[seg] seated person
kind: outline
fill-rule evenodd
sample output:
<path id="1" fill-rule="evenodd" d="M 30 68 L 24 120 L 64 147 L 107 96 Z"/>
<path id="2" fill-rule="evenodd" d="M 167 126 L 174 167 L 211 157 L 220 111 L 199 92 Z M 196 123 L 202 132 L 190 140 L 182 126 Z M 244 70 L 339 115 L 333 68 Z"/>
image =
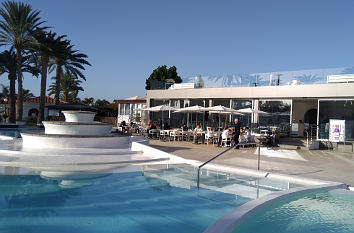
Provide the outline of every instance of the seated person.
<path id="1" fill-rule="evenodd" d="M 151 129 L 157 129 L 158 127 L 157 126 L 157 122 L 156 122 L 152 123 L 152 124 L 150 128 Z"/>
<path id="2" fill-rule="evenodd" d="M 202 130 L 199 124 L 197 124 L 197 125 L 193 132 L 194 136 L 194 141 L 195 139 L 194 143 L 198 143 L 198 140 L 201 138 L 202 134 L 201 135 Z"/>
<path id="3" fill-rule="evenodd" d="M 165 123 L 164 121 L 163 128 L 165 130 L 169 130 L 170 128 L 170 127 L 167 121 Z"/>
<path id="4" fill-rule="evenodd" d="M 250 142 L 251 142 L 252 138 L 251 132 L 249 128 L 247 126 L 244 131 L 243 135 L 247 143 Z"/>
<path id="5" fill-rule="evenodd" d="M 188 131 L 188 128 L 186 124 L 184 124 L 181 128 L 182 132 L 187 131 Z"/>
<path id="6" fill-rule="evenodd" d="M 120 124 L 121 129 L 122 127 L 122 131 L 124 134 L 127 130 L 127 125 L 125 121 L 122 121 Z"/>
<path id="7" fill-rule="evenodd" d="M 209 136 L 213 136 L 214 131 L 213 127 L 209 126 L 207 128 L 207 133 Z"/>
<path id="8" fill-rule="evenodd" d="M 228 127 L 224 127 L 224 129 L 222 133 L 220 134 L 219 139 L 218 146 L 222 146 L 222 139 L 225 139 L 231 136 L 232 131 Z M 231 143 L 231 140 L 230 141 Z"/>

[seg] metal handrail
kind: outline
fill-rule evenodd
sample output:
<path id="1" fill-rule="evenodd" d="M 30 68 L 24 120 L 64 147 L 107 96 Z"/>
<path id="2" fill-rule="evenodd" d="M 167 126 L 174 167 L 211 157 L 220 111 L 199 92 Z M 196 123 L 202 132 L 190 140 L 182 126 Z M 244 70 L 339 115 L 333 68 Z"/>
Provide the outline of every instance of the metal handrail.
<path id="1" fill-rule="evenodd" d="M 230 150 L 239 145 L 237 144 L 233 146 L 232 146 L 224 151 L 213 157 L 199 166 L 198 168 L 197 181 L 197 188 L 199 189 L 200 173 L 200 169 L 207 164 L 220 156 Z"/>

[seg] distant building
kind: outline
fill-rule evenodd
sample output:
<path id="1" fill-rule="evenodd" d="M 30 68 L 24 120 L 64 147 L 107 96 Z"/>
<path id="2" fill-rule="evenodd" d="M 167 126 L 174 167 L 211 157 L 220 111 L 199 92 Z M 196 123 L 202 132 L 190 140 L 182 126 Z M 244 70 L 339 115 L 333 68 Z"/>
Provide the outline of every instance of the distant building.
<path id="1" fill-rule="evenodd" d="M 222 105 L 235 109 L 248 108 L 265 111 L 268 115 L 252 114 L 246 114 L 242 116 L 238 116 L 243 126 L 251 126 L 258 129 L 275 128 L 287 135 L 301 136 L 305 135 L 304 128 L 312 126 L 318 139 L 328 140 L 329 134 L 329 119 L 345 120 L 345 132 L 346 140 L 354 140 L 354 79 L 354 68 L 337 68 L 336 69 L 308 70 L 267 73 L 213 77 L 202 77 L 206 88 L 197 88 L 154 90 L 147 90 L 147 106 L 151 107 L 165 104 L 177 108 L 182 108 L 197 105 L 208 107 Z M 194 114 L 178 113 L 171 113 L 171 127 L 179 127 L 184 123 L 190 124 L 191 127 L 203 122 L 217 126 L 218 122 L 229 124 L 236 116 L 211 114 L 207 112 Z M 164 119 L 168 118 L 168 112 L 150 113 L 149 118 L 155 122 L 163 114 Z"/>
<path id="2" fill-rule="evenodd" d="M 118 113 L 117 120 L 118 124 L 119 124 L 124 121 L 128 124 L 131 122 L 135 122 L 135 121 L 136 116 L 141 119 L 143 116 L 141 109 L 147 108 L 146 107 L 146 97 L 135 96 L 129 98 L 118 100 L 113 101 L 118 104 Z M 138 122 L 136 122 L 136 123 L 140 123 Z"/>
<path id="3" fill-rule="evenodd" d="M 37 117 L 39 110 L 40 97 L 32 97 L 34 98 L 30 98 L 24 99 L 23 106 L 23 119 L 25 119 L 29 117 Z M 44 116 L 48 116 L 48 106 L 53 106 L 54 104 L 54 98 L 47 96 L 45 98 L 45 103 Z M 6 112 L 7 116 L 9 107 L 8 100 L 1 100 L 0 103 L 0 114 L 4 114 Z M 65 103 L 64 101 L 60 101 L 60 103 Z"/>

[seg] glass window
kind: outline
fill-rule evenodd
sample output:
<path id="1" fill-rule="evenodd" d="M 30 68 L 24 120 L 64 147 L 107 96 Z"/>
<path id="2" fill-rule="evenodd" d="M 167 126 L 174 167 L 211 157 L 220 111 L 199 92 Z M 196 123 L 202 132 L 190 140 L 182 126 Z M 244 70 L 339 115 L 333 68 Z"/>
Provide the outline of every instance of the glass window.
<path id="1" fill-rule="evenodd" d="M 130 104 L 125 104 L 125 115 L 130 115 Z"/>
<path id="2" fill-rule="evenodd" d="M 252 100 L 232 100 L 231 107 L 236 110 L 241 109 L 248 108 L 252 108 Z M 251 124 L 251 114 L 246 114 L 242 115 L 233 115 L 232 123 L 234 118 L 238 118 L 240 123 L 241 127 L 250 126 Z"/>
<path id="3" fill-rule="evenodd" d="M 119 110 L 120 110 L 119 114 L 121 115 L 125 115 L 125 104 L 120 104 L 120 106 Z"/>
<path id="4" fill-rule="evenodd" d="M 354 140 L 354 100 L 319 100 L 319 128 L 318 139 L 329 139 L 329 120 L 332 119 L 345 120 L 345 132 L 346 140 Z"/>
<path id="5" fill-rule="evenodd" d="M 264 115 L 263 114 L 259 114 L 259 127 L 262 128 L 270 128 L 275 129 L 286 135 L 290 134 L 290 116 L 292 101 L 290 100 L 260 100 L 259 103 L 259 110 L 269 113 Z"/>

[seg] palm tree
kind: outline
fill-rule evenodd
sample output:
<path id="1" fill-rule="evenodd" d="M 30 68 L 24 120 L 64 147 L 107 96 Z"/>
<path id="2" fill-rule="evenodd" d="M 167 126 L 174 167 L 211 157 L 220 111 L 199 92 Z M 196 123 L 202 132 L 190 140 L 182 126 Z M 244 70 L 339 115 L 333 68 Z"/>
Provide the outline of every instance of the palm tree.
<path id="1" fill-rule="evenodd" d="M 71 74 L 67 72 L 61 74 L 60 83 L 61 81 L 60 89 L 61 87 L 60 94 L 60 99 L 65 101 L 66 102 L 72 102 L 76 101 L 77 97 L 79 91 L 84 91 L 84 90 L 80 85 L 81 81 L 76 78 Z M 56 85 L 56 77 L 51 78 L 55 80 L 55 81 L 51 86 L 50 84 L 48 91 L 49 91 L 49 95 L 52 95 L 56 93 L 57 86 Z"/>
<path id="2" fill-rule="evenodd" d="M 69 43 L 62 43 L 62 46 L 58 46 L 54 51 L 54 62 L 51 66 L 50 71 L 51 73 L 56 67 L 56 83 L 55 87 L 56 87 L 54 99 L 57 106 L 59 104 L 60 94 L 61 88 L 60 87 L 63 68 L 65 69 L 65 71 L 76 78 L 81 78 L 86 81 L 85 75 L 80 71 L 85 69 L 84 65 L 92 65 L 85 59 L 89 57 L 85 54 L 81 53 L 77 50 L 72 49 L 74 46 L 70 44 L 70 41 L 65 41 Z"/>
<path id="3" fill-rule="evenodd" d="M 9 95 L 9 120 L 11 123 L 15 123 L 16 119 L 15 109 L 16 99 L 15 89 L 16 75 L 17 66 L 16 59 L 16 55 L 12 48 L 11 50 L 7 50 L 1 53 L 0 54 L 0 75 L 6 73 L 8 73 L 8 78 L 10 82 Z M 30 56 L 24 56 L 22 59 L 21 71 L 30 73 L 35 76 L 38 76 L 39 72 L 39 70 L 37 67 L 33 66 L 32 61 Z"/>
<path id="4" fill-rule="evenodd" d="M 94 103 L 94 98 L 92 97 L 88 98 L 84 98 L 81 102 L 82 104 L 87 105 L 92 105 L 93 101 Z"/>
<path id="5" fill-rule="evenodd" d="M 38 27 L 36 30 L 31 32 L 34 39 L 31 50 L 39 54 L 41 62 L 41 78 L 40 99 L 39 114 L 37 119 L 37 123 L 40 124 L 44 119 L 45 95 L 46 97 L 46 86 L 48 66 L 50 57 L 53 57 L 54 54 L 53 49 L 59 46 L 57 45 L 66 42 L 62 40 L 65 36 L 56 36 L 56 33 L 48 32 L 44 31 Z"/>
<path id="6" fill-rule="evenodd" d="M 0 45 L 10 45 L 16 49 L 16 65 L 18 85 L 18 92 L 16 118 L 18 120 L 22 120 L 23 108 L 22 78 L 22 71 L 21 67 L 22 61 L 22 57 L 24 50 L 28 48 L 32 40 L 32 37 L 30 33 L 33 29 L 39 26 L 43 23 L 39 16 L 40 11 L 36 10 L 32 10 L 31 5 L 23 3 L 19 3 L 11 1 L 7 1 L 2 4 L 2 8 L 0 10 L 0 15 L 2 19 L 0 22 Z"/>
<path id="7" fill-rule="evenodd" d="M 33 93 L 30 93 L 32 92 L 28 89 L 23 89 L 23 98 L 26 99 L 27 99 L 35 97 Z"/>
<path id="8" fill-rule="evenodd" d="M 9 98 L 9 86 L 4 86 L 6 85 L 1 84 L 2 92 L 0 94 L 0 98 L 5 99 Z"/>

